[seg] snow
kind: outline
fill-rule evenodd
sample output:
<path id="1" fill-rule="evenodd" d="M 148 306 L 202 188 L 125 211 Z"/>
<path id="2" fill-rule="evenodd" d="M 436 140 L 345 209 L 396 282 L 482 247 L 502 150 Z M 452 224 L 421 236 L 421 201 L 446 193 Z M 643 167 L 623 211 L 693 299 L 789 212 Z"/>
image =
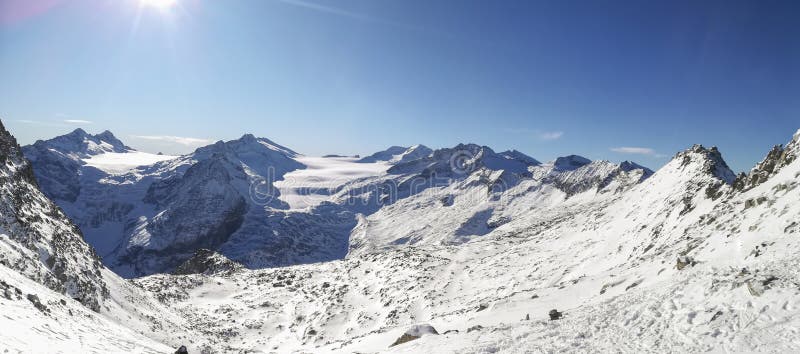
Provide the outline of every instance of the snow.
<path id="1" fill-rule="evenodd" d="M 112 174 L 122 174 L 130 171 L 139 166 L 151 165 L 161 161 L 165 161 L 177 158 L 178 156 L 161 155 L 135 151 L 121 153 L 109 152 L 93 155 L 86 159 L 83 159 L 87 166 L 94 167 L 107 173 Z"/>
<path id="2" fill-rule="evenodd" d="M 132 330 L 119 323 L 93 312 L 72 299 L 56 293 L 28 279 L 22 277 L 12 270 L 0 265 L 0 278 L 8 285 L 21 291 L 20 297 L 12 300 L 0 297 L 0 333 L 0 347 L 7 352 L 32 353 L 107 353 L 111 352 L 140 353 L 167 353 L 175 350 Z M 40 311 L 25 297 L 29 294 L 35 294 L 46 307 L 48 313 Z"/>
<path id="3" fill-rule="evenodd" d="M 384 174 L 390 165 L 382 162 L 370 163 L 358 163 L 356 158 L 334 157 L 316 157 L 300 156 L 295 159 L 307 168 L 293 171 L 286 174 L 283 179 L 273 184 L 280 191 L 280 199 L 288 203 L 291 209 L 296 210 L 312 208 L 326 201 L 333 201 L 332 197 L 336 188 L 356 179 Z"/>
<path id="4" fill-rule="evenodd" d="M 349 231 L 349 253 L 343 258 L 261 269 L 243 269 L 224 274 L 156 275 L 125 281 L 103 270 L 111 293 L 100 315 L 79 316 L 76 326 L 57 327 L 48 323 L 73 318 L 56 304 L 61 296 L 0 271 L 0 276 L 54 304 L 54 318 L 43 316 L 27 303 L 8 303 L 0 296 L 0 307 L 13 315 L 0 321 L 4 328 L 26 322 L 13 338 L 0 333 L 0 343 L 16 340 L 13 349 L 35 352 L 38 338 L 53 345 L 102 345 L 112 353 L 133 347 L 168 352 L 184 343 L 191 353 L 209 349 L 221 352 L 389 352 L 393 353 L 586 352 L 800 352 L 800 238 L 800 160 L 795 159 L 750 190 L 739 192 L 729 185 L 732 174 L 717 151 L 696 146 L 682 152 L 654 174 L 633 164 L 616 164 L 570 156 L 547 164 L 518 168 L 521 162 L 477 145 L 459 145 L 413 161 L 366 163 L 347 158 L 290 157 L 300 168 L 286 168 L 276 183 L 282 202 L 249 209 L 245 223 L 219 251 L 242 251 L 264 242 L 266 252 L 283 243 L 301 244 L 300 251 L 314 252 L 316 247 L 340 247 L 338 242 L 327 243 L 336 232 Z M 164 188 L 165 199 L 196 206 L 212 193 L 217 207 L 265 169 L 259 163 L 288 162 L 278 156 L 253 151 L 245 139 L 210 149 L 109 179 L 108 190 L 127 187 L 125 176 L 174 174 L 186 188 Z M 418 180 L 431 171 L 448 176 L 446 183 L 432 183 L 417 193 L 398 194 L 392 201 L 357 209 L 346 203 L 356 198 L 373 197 L 376 190 L 367 187 Z M 148 232 L 134 241 L 143 245 L 171 240 L 154 240 L 145 223 L 167 217 L 193 221 L 208 217 L 192 209 L 190 215 L 170 214 L 170 209 L 146 216 L 130 226 Z M 427 323 L 439 333 L 390 347 L 399 337 Z M 467 162 L 476 169 L 456 172 L 450 157 L 466 151 L 476 152 Z M 253 253 L 241 259 L 277 257 L 287 254 Z M 552 322 L 547 313 L 555 308 L 565 316 Z M 13 249 L 14 243 L 4 242 L 2 255 Z M 510 165 L 514 171 L 491 168 Z M 131 215 L 145 212 L 137 207 Z"/>

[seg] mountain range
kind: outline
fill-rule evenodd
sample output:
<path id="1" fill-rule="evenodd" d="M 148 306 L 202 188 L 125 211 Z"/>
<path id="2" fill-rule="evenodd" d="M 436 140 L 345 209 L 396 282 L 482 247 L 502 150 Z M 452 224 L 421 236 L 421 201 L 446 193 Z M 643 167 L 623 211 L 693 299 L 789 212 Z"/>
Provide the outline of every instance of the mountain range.
<path id="1" fill-rule="evenodd" d="M 696 145 L 678 153 L 656 172 L 632 162 L 592 161 L 574 154 L 543 163 L 518 151 L 496 152 L 488 147 L 469 143 L 436 150 L 423 146 L 393 147 L 364 158 L 304 156 L 267 139 L 246 135 L 236 140 L 215 143 L 183 156 L 154 155 L 133 150 L 107 131 L 93 136 L 81 130 L 21 148 L 5 129 L 0 129 L 0 154 L 6 163 L 1 167 L 0 288 L 1 326 L 14 329 L 0 335 L 0 343 L 21 351 L 39 351 L 54 346 L 86 352 L 115 351 L 166 352 L 184 344 L 195 352 L 523 352 L 532 351 L 601 352 L 800 351 L 800 296 L 800 223 L 800 130 L 785 145 L 775 146 L 749 173 L 734 175 L 717 148 Z"/>

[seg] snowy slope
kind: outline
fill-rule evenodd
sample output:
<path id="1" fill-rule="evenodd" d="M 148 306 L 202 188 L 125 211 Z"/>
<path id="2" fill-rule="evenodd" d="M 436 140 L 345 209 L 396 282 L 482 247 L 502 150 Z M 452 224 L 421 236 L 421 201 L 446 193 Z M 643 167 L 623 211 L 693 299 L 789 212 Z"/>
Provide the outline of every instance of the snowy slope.
<path id="1" fill-rule="evenodd" d="M 71 309 L 54 293 L 40 296 L 57 316 L 39 315 L 33 301 L 0 302 L 12 315 L 13 323 L 26 323 L 13 348 L 36 349 L 37 336 L 50 343 L 74 343 L 74 338 L 87 338 L 86 343 L 102 342 L 110 352 L 135 346 L 161 351 L 185 343 L 191 352 L 387 352 L 408 353 L 573 352 L 800 352 L 800 276 L 800 187 L 800 130 L 785 147 L 772 151 L 750 174 L 735 177 L 716 148 L 694 146 L 677 154 L 656 173 L 631 162 L 592 161 L 573 155 L 542 164 L 516 154 L 497 153 L 476 144 L 438 150 L 412 161 L 365 163 L 343 158 L 326 161 L 298 156 L 286 148 L 248 137 L 103 179 L 117 188 L 153 180 L 143 195 L 164 212 L 175 212 L 179 206 L 203 205 L 203 209 L 233 205 L 249 182 L 270 172 L 257 162 L 296 161 L 300 167 L 287 163 L 279 176 L 296 178 L 294 183 L 277 183 L 276 193 L 248 204 L 242 225 L 215 252 L 193 252 L 181 267 L 186 275 L 157 274 L 126 282 L 101 269 L 109 292 L 99 317 L 86 317 L 87 321 L 110 321 L 109 326 L 61 327 L 63 335 L 34 332 L 51 327 Z M 134 240 L 144 247 L 170 245 L 172 241 L 155 233 Z M 42 293 L 13 271 L 7 276 L 16 287 Z M 282 201 L 283 192 L 294 197 L 309 194 L 311 200 Z M 254 153 L 253 142 L 281 155 Z M 272 268 L 253 270 L 239 267 L 224 256 L 251 266 Z M 550 321 L 549 312 L 557 308 L 563 318 Z M 159 221 L 155 216 L 140 221 L 144 226 Z"/>
<path id="2" fill-rule="evenodd" d="M 527 203 L 516 206 L 515 217 L 485 235 L 457 244 L 418 243 L 374 252 L 353 254 L 345 260 L 320 264 L 242 272 L 227 277 L 213 277 L 194 288 L 165 287 L 163 291 L 183 294 L 175 306 L 194 321 L 217 325 L 216 333 L 235 333 L 230 341 L 219 335 L 207 339 L 224 351 L 259 350 L 330 352 L 428 352 L 443 353 L 525 352 L 532 350 L 578 352 L 649 352 L 748 351 L 789 352 L 800 350 L 798 299 L 798 249 L 797 232 L 800 162 L 791 162 L 760 186 L 741 194 L 728 185 L 730 174 L 717 150 L 696 146 L 680 153 L 650 178 L 619 191 L 603 193 L 594 188 L 568 198 L 563 191 L 558 208 L 530 209 Z M 439 334 L 389 347 L 407 331 L 422 323 L 432 325 Z M 157 276 L 136 280 L 142 284 L 178 282 L 176 278 Z M 553 308 L 565 313 L 563 320 L 550 321 L 547 314 Z M 197 274 L 191 279 L 208 279 Z"/>

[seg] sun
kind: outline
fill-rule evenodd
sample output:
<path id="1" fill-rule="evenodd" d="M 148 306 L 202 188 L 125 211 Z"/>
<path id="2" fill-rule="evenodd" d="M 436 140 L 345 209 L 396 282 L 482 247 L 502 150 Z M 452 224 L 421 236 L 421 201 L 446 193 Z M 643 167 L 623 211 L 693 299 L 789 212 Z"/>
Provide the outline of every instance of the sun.
<path id="1" fill-rule="evenodd" d="M 165 10 L 170 8 L 174 6 L 177 2 L 179 0 L 139 0 L 141 4 L 145 6 L 157 8 L 161 10 Z"/>

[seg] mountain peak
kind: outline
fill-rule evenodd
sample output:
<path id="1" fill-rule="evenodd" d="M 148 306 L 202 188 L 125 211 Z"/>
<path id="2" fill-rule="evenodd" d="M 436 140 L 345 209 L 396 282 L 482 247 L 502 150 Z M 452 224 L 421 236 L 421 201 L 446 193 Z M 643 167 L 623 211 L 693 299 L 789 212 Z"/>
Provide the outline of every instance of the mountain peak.
<path id="1" fill-rule="evenodd" d="M 243 142 L 253 142 L 257 141 L 256 137 L 252 134 L 250 133 L 246 133 L 248 134 L 244 134 L 239 140 Z"/>
<path id="2" fill-rule="evenodd" d="M 108 152 L 113 152 L 120 153 L 129 151 L 134 149 L 127 146 L 117 138 L 108 129 L 97 135 L 91 135 L 81 128 L 77 128 L 69 133 L 47 140 L 39 140 L 32 146 L 44 150 L 51 149 L 66 155 L 71 155 L 79 158 L 83 158 Z"/>
<path id="3" fill-rule="evenodd" d="M 426 157 L 434 151 L 421 143 L 410 147 L 396 146 L 391 146 L 385 150 L 380 151 L 359 160 L 356 162 L 365 163 L 386 162 L 397 163 L 406 162 Z"/>
<path id="4" fill-rule="evenodd" d="M 697 166 L 705 173 L 707 173 L 731 185 L 737 177 L 724 160 L 721 153 L 716 146 L 707 148 L 700 144 L 696 144 L 691 147 L 675 155 L 672 161 L 679 161 L 679 165 L 683 170 L 692 166 Z"/>
<path id="5" fill-rule="evenodd" d="M 764 158 L 751 169 L 749 173 L 743 173 L 739 175 L 734 183 L 734 188 L 738 190 L 746 190 L 757 186 L 776 174 L 782 168 L 793 162 L 800 154 L 800 129 L 793 136 L 791 141 L 784 147 L 781 145 L 775 145 L 767 154 Z"/>
<path id="6" fill-rule="evenodd" d="M 590 164 L 591 160 L 581 156 L 577 155 L 567 155 L 569 156 L 558 157 L 553 163 L 554 167 L 559 170 L 574 170 L 583 166 Z"/>
<path id="7" fill-rule="evenodd" d="M 87 136 L 89 135 L 86 131 L 81 128 L 78 128 L 66 135 L 79 136 Z"/>
<path id="8" fill-rule="evenodd" d="M 508 159 L 520 161 L 529 165 L 535 166 L 542 164 L 538 160 L 517 150 L 514 149 L 501 152 L 498 155 L 502 156 Z"/>

